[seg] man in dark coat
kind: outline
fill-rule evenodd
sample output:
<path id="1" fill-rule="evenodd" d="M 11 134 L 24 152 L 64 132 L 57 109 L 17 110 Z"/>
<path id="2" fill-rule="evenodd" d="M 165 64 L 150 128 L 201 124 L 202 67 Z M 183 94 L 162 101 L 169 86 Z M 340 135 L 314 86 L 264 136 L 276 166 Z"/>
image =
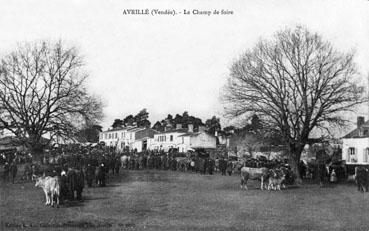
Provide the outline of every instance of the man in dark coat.
<path id="1" fill-rule="evenodd" d="M 90 187 L 92 187 L 92 183 L 95 176 L 95 167 L 94 167 L 90 164 L 88 164 L 86 168 L 86 177 L 87 185 Z"/>
<path id="2" fill-rule="evenodd" d="M 75 198 L 75 192 L 76 194 L 76 199 L 78 200 L 82 200 L 82 193 L 84 186 L 84 175 L 82 171 L 81 170 L 73 169 L 69 168 L 67 174 L 67 181 L 69 197 L 70 200 L 74 200 Z"/>
<path id="3" fill-rule="evenodd" d="M 104 187 L 106 184 L 106 171 L 104 165 L 105 164 L 102 164 L 97 168 L 96 173 L 96 185 L 101 186 L 99 187 Z"/>
<path id="4" fill-rule="evenodd" d="M 329 173 L 328 173 L 326 165 L 323 163 L 319 163 L 318 166 L 318 171 L 319 181 L 320 187 L 323 187 L 325 183 L 326 182 L 327 182 L 329 175 Z"/>
<path id="5" fill-rule="evenodd" d="M 3 179 L 4 181 L 8 181 L 9 174 L 10 168 L 8 162 L 5 162 L 4 166 L 3 167 L 3 171 L 4 169 L 3 174 Z"/>
<path id="6" fill-rule="evenodd" d="M 209 157 L 207 166 L 209 174 L 212 175 L 214 171 L 215 163 L 214 159 L 210 158 Z"/>
<path id="7" fill-rule="evenodd" d="M 14 184 L 15 179 L 17 172 L 18 169 L 16 164 L 15 161 L 16 160 L 13 160 L 9 168 L 10 173 L 12 178 L 12 183 Z"/>
<path id="8" fill-rule="evenodd" d="M 369 173 L 368 169 L 362 166 L 359 166 L 355 168 L 355 178 L 358 189 L 358 191 L 368 192 L 369 182 Z"/>
<path id="9" fill-rule="evenodd" d="M 227 171 L 230 177 L 232 175 L 233 167 L 233 163 L 230 161 L 228 161 L 227 166 Z"/>
<path id="10" fill-rule="evenodd" d="M 60 180 L 60 201 L 63 202 L 65 200 L 67 200 L 69 195 L 68 190 L 68 179 L 66 174 L 66 170 L 62 170 Z"/>
<path id="11" fill-rule="evenodd" d="M 219 169 L 222 175 L 226 175 L 227 163 L 223 157 L 221 157 L 221 159 L 219 161 Z"/>

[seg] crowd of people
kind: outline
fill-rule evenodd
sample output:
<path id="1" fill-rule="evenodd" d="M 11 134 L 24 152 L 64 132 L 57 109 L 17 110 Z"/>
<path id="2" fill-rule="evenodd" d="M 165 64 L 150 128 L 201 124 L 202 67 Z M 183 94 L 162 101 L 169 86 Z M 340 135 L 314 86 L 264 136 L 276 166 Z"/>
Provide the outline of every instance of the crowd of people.
<path id="1" fill-rule="evenodd" d="M 16 151 L 0 154 L 0 161 L 3 165 L 3 180 L 8 181 L 10 176 L 13 183 L 17 173 L 17 165 L 24 164 L 24 172 L 21 178 L 26 180 L 38 175 L 53 176 L 57 175 L 61 176 L 62 171 L 67 172 L 73 169 L 83 172 L 88 186 L 96 185 L 101 186 L 106 186 L 106 177 L 109 172 L 113 174 L 118 174 L 121 168 L 128 170 L 137 170 L 150 169 L 180 171 L 187 171 L 205 174 L 213 174 L 218 171 L 221 175 L 231 175 L 239 172 L 242 166 L 258 168 L 259 167 L 275 168 L 283 166 L 289 168 L 286 160 L 268 160 L 262 157 L 258 158 L 250 158 L 240 159 L 228 157 L 225 155 L 213 156 L 201 150 L 197 152 L 180 153 L 175 149 L 171 149 L 167 152 L 161 151 L 145 151 L 139 154 L 136 150 L 131 151 L 127 150 L 123 152 L 116 152 L 113 148 L 105 146 L 85 147 L 78 145 L 70 145 L 48 150 L 42 155 L 33 156 L 29 153 Z M 309 165 L 301 162 L 299 166 L 300 176 L 307 179 L 320 179 L 321 182 L 325 181 L 332 176 L 332 181 L 337 181 L 337 178 L 342 178 L 345 174 L 345 172 L 331 166 Z M 290 181 L 293 182 L 294 177 L 291 171 Z"/>

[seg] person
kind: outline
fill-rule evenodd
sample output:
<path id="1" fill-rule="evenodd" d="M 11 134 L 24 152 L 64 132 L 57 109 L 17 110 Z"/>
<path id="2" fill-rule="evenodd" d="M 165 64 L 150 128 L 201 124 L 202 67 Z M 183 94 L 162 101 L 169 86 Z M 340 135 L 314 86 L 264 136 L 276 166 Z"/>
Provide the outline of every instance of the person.
<path id="1" fill-rule="evenodd" d="M 331 183 L 336 183 L 337 181 L 337 176 L 335 170 L 333 169 L 331 173 L 330 180 Z"/>
<path id="2" fill-rule="evenodd" d="M 230 177 L 232 175 L 233 167 L 233 165 L 231 161 L 228 161 L 227 166 L 227 171 Z"/>
<path id="3" fill-rule="evenodd" d="M 301 179 L 307 178 L 306 177 L 306 167 L 305 163 L 301 160 L 300 159 L 299 166 L 299 172 Z"/>
<path id="4" fill-rule="evenodd" d="M 193 173 L 195 170 L 195 160 L 193 159 L 191 159 L 190 164 L 190 168 Z"/>
<path id="5" fill-rule="evenodd" d="M 215 164 L 215 163 L 214 159 L 210 158 L 208 160 L 208 166 L 207 164 L 209 174 L 212 175 L 213 175 Z"/>
<path id="6" fill-rule="evenodd" d="M 320 187 L 323 187 L 325 182 L 326 182 L 327 174 L 327 169 L 325 164 L 321 163 L 319 163 L 318 166 L 318 171 L 319 181 Z"/>
<path id="7" fill-rule="evenodd" d="M 4 166 L 3 167 L 4 172 L 3 173 L 3 180 L 6 181 L 8 180 L 9 174 L 9 166 L 8 162 L 5 162 Z"/>
<path id="8" fill-rule="evenodd" d="M 219 169 L 222 175 L 226 175 L 227 163 L 224 158 L 225 157 L 221 157 L 221 159 L 219 161 Z"/>
<path id="9" fill-rule="evenodd" d="M 86 169 L 86 177 L 87 185 L 90 187 L 92 187 L 92 183 L 95 176 L 95 167 L 94 167 L 90 164 L 89 163 Z"/>

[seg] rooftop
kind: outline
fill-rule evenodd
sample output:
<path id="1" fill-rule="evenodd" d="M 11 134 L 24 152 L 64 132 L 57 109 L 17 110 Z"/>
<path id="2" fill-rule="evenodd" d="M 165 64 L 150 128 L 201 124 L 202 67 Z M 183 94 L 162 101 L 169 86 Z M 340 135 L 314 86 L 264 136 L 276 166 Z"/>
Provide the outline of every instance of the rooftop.
<path id="1" fill-rule="evenodd" d="M 368 120 L 359 127 L 355 129 L 343 137 L 344 138 L 348 139 L 349 138 L 368 138 L 369 136 L 369 120 Z"/>

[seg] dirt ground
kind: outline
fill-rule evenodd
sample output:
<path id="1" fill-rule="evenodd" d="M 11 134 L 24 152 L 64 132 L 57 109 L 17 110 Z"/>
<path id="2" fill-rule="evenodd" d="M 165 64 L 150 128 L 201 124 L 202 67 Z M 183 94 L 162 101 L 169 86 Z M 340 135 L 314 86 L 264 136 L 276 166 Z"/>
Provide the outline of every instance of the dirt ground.
<path id="1" fill-rule="evenodd" d="M 240 191 L 238 176 L 203 175 L 190 173 L 151 170 L 153 171 L 125 171 L 118 175 L 110 178 L 106 188 L 85 188 L 83 195 L 85 201 L 76 203 L 70 203 L 59 208 L 46 207 L 42 189 L 34 187 L 34 183 L 23 183 L 18 179 L 15 184 L 0 182 L 0 228 L 14 230 L 24 229 L 31 230 L 78 230 L 83 229 L 106 230 L 369 230 L 369 193 L 361 193 L 357 191 L 355 186 L 351 184 L 344 184 L 321 188 L 317 185 L 308 184 L 297 187 L 292 187 L 278 192 L 272 191 L 261 191 L 257 182 L 249 182 L 249 191 Z"/>

